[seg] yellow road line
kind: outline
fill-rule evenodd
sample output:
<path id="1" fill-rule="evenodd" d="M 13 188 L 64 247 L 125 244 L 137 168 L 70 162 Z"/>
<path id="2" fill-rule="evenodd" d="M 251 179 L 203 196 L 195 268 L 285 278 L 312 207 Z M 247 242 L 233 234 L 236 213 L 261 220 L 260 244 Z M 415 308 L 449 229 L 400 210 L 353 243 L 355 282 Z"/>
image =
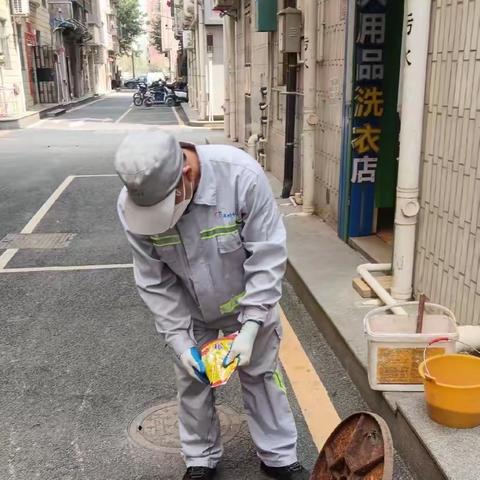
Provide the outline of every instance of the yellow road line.
<path id="1" fill-rule="evenodd" d="M 340 422 L 340 418 L 329 397 L 327 392 L 291 326 L 283 310 L 279 311 L 284 333 L 280 350 L 280 359 L 290 382 L 305 420 L 317 449 L 320 451 L 329 436 Z"/>

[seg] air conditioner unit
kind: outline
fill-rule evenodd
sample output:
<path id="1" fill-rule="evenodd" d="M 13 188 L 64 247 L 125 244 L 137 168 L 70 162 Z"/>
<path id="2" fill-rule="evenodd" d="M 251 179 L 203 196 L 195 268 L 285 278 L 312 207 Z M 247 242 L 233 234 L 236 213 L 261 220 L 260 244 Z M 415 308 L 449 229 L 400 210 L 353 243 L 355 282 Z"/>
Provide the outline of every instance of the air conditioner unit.
<path id="1" fill-rule="evenodd" d="M 30 9 L 29 0 L 12 0 L 11 4 L 12 8 L 12 14 L 15 16 L 28 16 L 30 13 Z"/>
<path id="2" fill-rule="evenodd" d="M 213 0 L 213 10 L 222 10 L 220 11 L 236 10 L 238 7 L 238 0 Z"/>

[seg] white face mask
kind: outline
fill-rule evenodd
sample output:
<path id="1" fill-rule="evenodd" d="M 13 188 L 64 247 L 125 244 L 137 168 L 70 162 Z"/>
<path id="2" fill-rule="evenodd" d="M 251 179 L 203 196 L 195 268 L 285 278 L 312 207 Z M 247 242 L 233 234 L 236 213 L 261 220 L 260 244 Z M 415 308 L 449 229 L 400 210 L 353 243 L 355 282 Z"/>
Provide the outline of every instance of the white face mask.
<path id="1" fill-rule="evenodd" d="M 189 182 L 190 195 L 187 198 L 187 190 L 184 176 L 182 176 L 182 192 L 179 196 L 183 195 L 183 199 L 179 202 L 177 201 L 174 208 L 174 212 L 170 226 L 172 229 L 177 223 L 187 208 L 191 201 L 193 197 L 193 187 L 191 182 Z"/>

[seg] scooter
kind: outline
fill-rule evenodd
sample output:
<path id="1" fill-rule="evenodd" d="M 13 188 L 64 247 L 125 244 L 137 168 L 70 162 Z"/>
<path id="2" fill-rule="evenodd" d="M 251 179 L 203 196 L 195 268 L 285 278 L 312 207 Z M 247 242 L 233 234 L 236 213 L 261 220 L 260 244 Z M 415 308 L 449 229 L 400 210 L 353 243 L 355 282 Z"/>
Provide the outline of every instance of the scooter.
<path id="1" fill-rule="evenodd" d="M 150 107 L 154 105 L 166 105 L 170 107 L 177 105 L 178 101 L 175 95 L 172 91 L 165 87 L 161 85 L 158 89 L 146 91 L 143 102 L 146 107 Z"/>

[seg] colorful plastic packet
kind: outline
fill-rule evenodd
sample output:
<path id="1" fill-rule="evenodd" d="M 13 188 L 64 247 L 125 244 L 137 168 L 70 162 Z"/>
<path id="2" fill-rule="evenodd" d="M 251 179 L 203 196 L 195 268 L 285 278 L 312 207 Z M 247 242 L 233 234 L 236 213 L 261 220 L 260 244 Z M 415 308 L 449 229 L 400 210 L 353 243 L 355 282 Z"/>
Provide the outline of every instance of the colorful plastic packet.
<path id="1" fill-rule="evenodd" d="M 235 333 L 224 337 L 218 338 L 208 342 L 201 347 L 201 356 L 205 366 L 206 374 L 212 388 L 214 388 L 226 384 L 229 379 L 236 369 L 238 365 L 238 359 L 236 359 L 224 368 L 223 363 L 225 358 L 229 352 L 234 339 L 237 334 Z"/>

